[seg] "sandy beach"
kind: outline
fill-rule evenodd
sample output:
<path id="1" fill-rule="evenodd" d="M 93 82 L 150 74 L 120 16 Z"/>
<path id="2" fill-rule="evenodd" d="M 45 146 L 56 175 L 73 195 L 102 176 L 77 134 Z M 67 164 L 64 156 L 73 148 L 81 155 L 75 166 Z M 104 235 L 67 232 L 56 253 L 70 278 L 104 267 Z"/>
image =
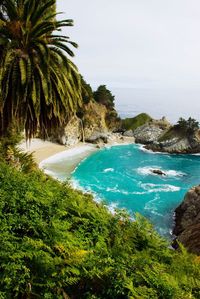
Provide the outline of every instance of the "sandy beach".
<path id="1" fill-rule="evenodd" d="M 28 153 L 32 153 L 35 160 L 38 165 L 43 161 L 50 157 L 62 152 L 65 152 L 69 150 L 76 149 L 84 145 L 83 143 L 76 144 L 75 146 L 66 147 L 66 146 L 51 142 L 47 141 L 44 141 L 38 138 L 33 138 L 30 143 L 22 142 L 19 146 L 20 149 Z"/>
<path id="2" fill-rule="evenodd" d="M 19 146 L 20 150 L 30 153 L 32 153 L 35 160 L 39 167 L 44 170 L 44 172 L 60 180 L 64 176 L 68 178 L 77 165 L 84 159 L 96 151 L 100 148 L 106 146 L 112 146 L 122 144 L 127 144 L 134 143 L 134 139 L 131 137 L 125 137 L 113 136 L 106 145 L 103 144 L 99 146 L 99 145 L 88 143 L 83 143 L 81 142 L 73 146 L 68 147 L 59 144 L 46 141 L 36 138 L 32 139 L 30 144 L 23 141 Z M 55 176 L 55 173 L 59 173 L 61 176 Z"/>

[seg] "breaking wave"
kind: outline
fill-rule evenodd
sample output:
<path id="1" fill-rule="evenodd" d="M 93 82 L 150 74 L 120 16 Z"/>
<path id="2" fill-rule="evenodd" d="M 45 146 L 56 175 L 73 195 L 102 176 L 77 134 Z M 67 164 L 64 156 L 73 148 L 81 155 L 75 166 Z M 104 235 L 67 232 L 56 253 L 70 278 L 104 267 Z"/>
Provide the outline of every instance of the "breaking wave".
<path id="1" fill-rule="evenodd" d="M 163 173 L 163 176 L 174 177 L 181 177 L 186 176 L 186 173 L 180 171 L 172 170 L 167 170 L 163 169 L 158 166 L 144 166 L 146 167 L 141 167 L 137 168 L 137 170 L 138 174 L 143 175 L 153 175 L 157 176 L 159 174 L 157 174 L 152 171 L 159 170 Z"/>

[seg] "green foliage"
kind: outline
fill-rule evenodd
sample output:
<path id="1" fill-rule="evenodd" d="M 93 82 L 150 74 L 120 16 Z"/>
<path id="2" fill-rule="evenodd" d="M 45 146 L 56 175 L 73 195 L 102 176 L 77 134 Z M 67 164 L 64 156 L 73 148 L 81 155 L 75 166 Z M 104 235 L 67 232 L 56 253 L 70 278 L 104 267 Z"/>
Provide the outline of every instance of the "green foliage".
<path id="1" fill-rule="evenodd" d="M 81 83 L 80 76 L 76 67 L 68 57 L 74 56 L 70 46 L 77 47 L 77 44 L 69 40 L 69 37 L 58 35 L 58 31 L 61 31 L 62 27 L 73 26 L 73 21 L 70 19 L 59 21 L 56 20 L 55 8 L 56 0 L 37 1 L 33 0 L 18 0 L 0 1 L 0 19 L 1 23 L 0 30 L 0 119 L 0 136 L 6 135 L 9 127 L 15 122 L 16 126 L 25 129 L 27 139 L 32 137 L 40 130 L 41 135 L 44 139 L 55 129 L 65 124 L 69 116 L 77 111 L 77 108 L 82 105 L 81 92 Z"/>
<path id="2" fill-rule="evenodd" d="M 114 107 L 114 101 L 115 97 L 112 95 L 111 91 L 108 90 L 106 86 L 107 85 L 100 85 L 97 90 L 93 93 L 94 99 L 97 102 L 102 104 L 106 106 L 107 108 L 112 110 Z"/>
<path id="3" fill-rule="evenodd" d="M 189 134 L 193 134 L 195 131 L 199 129 L 199 122 L 194 119 L 190 117 L 189 116 L 188 120 L 184 119 L 185 118 L 180 118 L 178 122 L 177 123 L 177 127 L 182 130 Z"/>
<path id="4" fill-rule="evenodd" d="M 176 125 L 175 125 L 168 130 L 159 140 L 161 142 L 175 138 L 180 138 L 191 137 L 199 128 L 199 122 L 194 119 L 192 119 L 191 117 L 186 120 L 184 118 L 180 118 Z"/>
<path id="5" fill-rule="evenodd" d="M 134 222 L 124 210 L 116 211 L 115 215 L 110 214 L 105 206 L 94 202 L 92 196 L 73 190 L 66 184 L 62 184 L 37 171 L 27 174 L 18 171 L 4 163 L 0 163 L 0 233 L 1 237 L 0 248 L 0 298 L 4 299 L 19 298 L 55 298 L 112 299 L 131 298 L 174 299 L 199 298 L 200 284 L 200 259 L 187 253 L 185 249 L 181 247 L 181 252 L 176 252 L 169 248 L 168 244 L 153 229 L 152 225 L 140 215 L 136 215 Z"/>
<path id="6" fill-rule="evenodd" d="M 133 118 L 127 118 L 122 120 L 122 128 L 128 130 L 134 130 L 139 127 L 151 121 L 152 119 L 149 115 L 145 113 L 142 113 Z"/>
<path id="7" fill-rule="evenodd" d="M 23 152 L 18 148 L 18 144 L 22 139 L 22 138 L 21 134 L 13 132 L 16 130 L 9 130 L 7 136 L 5 137 L 1 137 L 0 140 L 0 161 L 5 161 L 11 166 L 21 171 L 25 172 L 29 172 L 38 168 L 33 158 L 32 154 Z"/>
<path id="8" fill-rule="evenodd" d="M 81 79 L 82 93 L 82 99 L 84 104 L 88 104 L 89 102 L 93 100 L 93 92 L 91 87 L 90 84 L 87 83 L 81 75 Z"/>

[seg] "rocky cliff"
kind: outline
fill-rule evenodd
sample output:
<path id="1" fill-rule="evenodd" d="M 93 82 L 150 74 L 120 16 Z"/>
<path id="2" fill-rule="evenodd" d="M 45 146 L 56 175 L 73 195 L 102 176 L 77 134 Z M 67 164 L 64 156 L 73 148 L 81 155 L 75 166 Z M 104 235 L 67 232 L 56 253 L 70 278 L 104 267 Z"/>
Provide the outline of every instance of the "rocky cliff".
<path id="1" fill-rule="evenodd" d="M 172 128 L 163 135 L 162 135 L 156 140 L 150 144 L 145 147 L 148 149 L 150 149 L 154 151 L 166 152 L 171 153 L 175 153 L 179 154 L 179 153 L 183 154 L 183 153 L 187 154 L 192 153 L 199 153 L 200 151 L 200 131 L 198 130 L 195 132 L 191 134 L 185 134 L 181 131 L 177 131 L 173 126 Z"/>
<path id="2" fill-rule="evenodd" d="M 143 113 L 133 118 L 129 118 L 122 120 L 122 129 L 126 130 L 124 133 L 125 135 L 134 136 L 136 143 L 140 143 L 146 145 L 145 148 L 153 151 L 173 153 L 200 153 L 200 134 L 199 125 L 197 121 L 191 118 L 187 120 L 180 118 L 177 124 L 173 126 L 169 123 L 165 117 L 159 120 L 152 119 L 149 115 Z"/>
<path id="3" fill-rule="evenodd" d="M 107 135 L 108 133 L 118 127 L 120 123 L 115 110 L 109 111 L 106 106 L 101 104 L 94 101 L 90 101 L 89 103 L 85 104 L 81 111 L 77 115 L 73 115 L 64 127 L 60 128 L 51 136 L 50 140 L 58 142 L 67 146 L 74 145 L 81 141 L 95 142 L 96 140 L 98 143 L 99 140 L 106 141 Z"/>
<path id="4" fill-rule="evenodd" d="M 151 144 L 155 142 L 160 139 L 171 126 L 169 122 L 163 117 L 161 120 L 156 120 L 152 119 L 145 124 L 136 128 L 133 132 L 133 134 L 135 138 L 137 143 L 147 144 Z"/>
<path id="5" fill-rule="evenodd" d="M 176 208 L 175 213 L 175 226 L 173 232 L 177 237 L 177 240 L 183 244 L 190 252 L 200 255 L 200 185 L 190 189 L 187 193 L 181 205 Z"/>

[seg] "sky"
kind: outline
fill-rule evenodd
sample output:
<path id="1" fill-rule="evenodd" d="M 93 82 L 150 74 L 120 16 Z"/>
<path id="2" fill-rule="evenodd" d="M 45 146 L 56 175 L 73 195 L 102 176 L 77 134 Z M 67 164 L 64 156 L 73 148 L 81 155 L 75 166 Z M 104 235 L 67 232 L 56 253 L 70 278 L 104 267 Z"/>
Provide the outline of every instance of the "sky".
<path id="1" fill-rule="evenodd" d="M 171 87 L 186 88 L 200 88 L 200 0 L 83 0 L 57 0 L 57 10 L 63 12 L 62 18 L 73 18 L 75 27 L 64 29 L 64 33 L 79 44 L 79 48 L 74 51 L 76 55 L 74 60 L 80 71 L 89 83 L 93 86 L 104 84 L 114 88 L 167 88 Z"/>

